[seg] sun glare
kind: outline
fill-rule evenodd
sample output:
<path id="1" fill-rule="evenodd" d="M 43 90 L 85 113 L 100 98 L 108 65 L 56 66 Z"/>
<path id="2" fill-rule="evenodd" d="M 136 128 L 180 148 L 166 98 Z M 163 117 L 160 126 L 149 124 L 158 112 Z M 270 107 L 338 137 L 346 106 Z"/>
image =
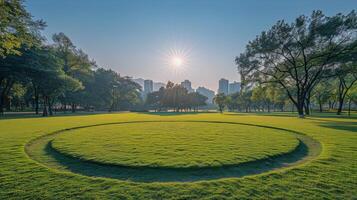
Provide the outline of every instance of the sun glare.
<path id="1" fill-rule="evenodd" d="M 158 51 L 161 54 L 156 58 L 159 58 L 162 63 L 161 68 L 162 66 L 163 73 L 165 70 L 166 74 L 166 75 L 176 77 L 174 78 L 186 76 L 188 71 L 192 66 L 193 51 L 192 50 L 192 44 L 190 45 L 186 43 L 181 42 L 177 42 L 173 39 L 174 42 L 169 42 L 164 45 L 165 48 L 163 48 Z"/>
<path id="2" fill-rule="evenodd" d="M 172 65 L 176 67 L 178 67 L 182 66 L 183 62 L 184 62 L 182 58 L 176 56 L 172 58 Z"/>
<path id="3" fill-rule="evenodd" d="M 176 46 L 163 53 L 164 54 L 162 58 L 164 59 L 165 65 L 167 67 L 171 70 L 176 74 L 179 74 L 184 73 L 185 70 L 189 67 L 190 63 L 190 57 L 191 53 L 190 49 L 182 48 Z"/>

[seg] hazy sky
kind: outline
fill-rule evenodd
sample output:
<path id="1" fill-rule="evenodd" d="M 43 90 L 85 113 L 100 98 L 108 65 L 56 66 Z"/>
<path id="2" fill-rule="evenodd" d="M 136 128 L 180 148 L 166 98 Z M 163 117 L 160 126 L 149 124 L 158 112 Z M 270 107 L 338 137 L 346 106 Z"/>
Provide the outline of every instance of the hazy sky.
<path id="1" fill-rule="evenodd" d="M 42 19 L 46 21 L 48 26 L 43 33 L 49 38 L 54 33 L 63 32 L 70 37 L 76 46 L 84 50 L 102 67 L 114 69 L 122 75 L 126 75 L 136 78 L 142 78 L 165 82 L 169 80 L 180 82 L 184 79 L 189 79 L 192 83 L 193 87 L 202 86 L 217 90 L 219 79 L 239 80 L 234 61 L 235 56 L 244 50 L 245 44 L 262 31 L 267 29 L 279 19 L 284 19 L 290 22 L 296 17 L 302 14 L 311 14 L 312 10 L 321 9 L 326 15 L 333 15 L 339 12 L 345 13 L 357 8 L 357 0 L 298 0 L 294 1 L 282 0 L 249 0 L 245 1 L 233 0 L 145 0 L 139 1 L 131 0 L 28 0 L 25 4 L 36 19 Z M 171 51 L 179 51 L 186 63 L 179 69 L 174 69 L 170 64 Z"/>

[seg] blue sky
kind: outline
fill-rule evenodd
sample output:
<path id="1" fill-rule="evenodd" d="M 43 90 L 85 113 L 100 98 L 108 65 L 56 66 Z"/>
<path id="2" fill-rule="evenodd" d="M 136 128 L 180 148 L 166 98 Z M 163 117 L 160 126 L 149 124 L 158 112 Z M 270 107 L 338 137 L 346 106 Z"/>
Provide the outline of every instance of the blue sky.
<path id="1" fill-rule="evenodd" d="M 28 0 L 24 3 L 35 18 L 45 20 L 48 26 L 43 33 L 50 39 L 52 34 L 62 32 L 69 36 L 76 46 L 84 50 L 102 67 L 114 69 L 122 75 L 127 75 L 135 78 L 139 77 L 164 82 L 171 81 L 180 82 L 184 79 L 190 79 L 194 87 L 203 86 L 217 90 L 219 78 L 226 78 L 231 81 L 240 79 L 234 63 L 235 56 L 242 52 L 248 41 L 254 39 L 256 35 L 272 26 L 277 20 L 282 19 L 291 22 L 300 14 L 310 15 L 312 11 L 318 9 L 330 16 L 340 12 L 347 13 L 357 7 L 357 0 L 299 0 L 294 1 L 282 0 L 261 1 L 257 0 L 240 1 L 236 0 L 144 0 L 140 1 L 135 0 Z M 184 52 L 186 63 L 179 69 L 173 69 L 168 62 L 169 58 L 168 53 L 173 50 Z"/>

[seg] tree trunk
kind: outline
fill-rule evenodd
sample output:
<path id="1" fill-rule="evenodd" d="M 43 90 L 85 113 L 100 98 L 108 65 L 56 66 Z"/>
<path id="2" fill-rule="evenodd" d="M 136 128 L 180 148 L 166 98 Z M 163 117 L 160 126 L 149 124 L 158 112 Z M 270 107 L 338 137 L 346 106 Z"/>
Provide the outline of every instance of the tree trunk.
<path id="1" fill-rule="evenodd" d="M 337 113 L 337 115 L 341 115 L 343 108 L 343 104 L 344 100 L 342 99 L 340 100 L 339 101 Z"/>
<path id="2" fill-rule="evenodd" d="M 305 114 L 308 115 L 310 115 L 310 111 L 309 106 L 307 101 L 304 105 Z"/>
<path id="3" fill-rule="evenodd" d="M 48 102 L 47 101 L 47 97 L 46 96 L 42 97 L 44 98 L 43 109 L 42 117 L 43 116 L 48 116 L 47 104 Z"/>
<path id="4" fill-rule="evenodd" d="M 71 107 L 72 111 L 72 113 L 75 113 L 76 111 L 76 104 L 72 103 Z"/>
<path id="5" fill-rule="evenodd" d="M 343 92 L 339 92 L 338 99 L 338 106 L 337 115 L 341 115 L 343 108 L 344 101 L 345 97 L 345 94 Z"/>
<path id="6" fill-rule="evenodd" d="M 39 114 L 39 95 L 36 89 L 35 92 L 35 111 L 36 115 Z"/>
<path id="7" fill-rule="evenodd" d="M 349 99 L 348 108 L 348 116 L 350 116 L 351 108 L 351 99 Z"/>
<path id="8" fill-rule="evenodd" d="M 296 105 L 297 110 L 298 112 L 299 118 L 304 118 L 304 103 L 305 105 L 304 101 L 301 101 L 300 99 Z"/>
<path id="9" fill-rule="evenodd" d="M 339 99 L 339 105 L 337 113 L 337 115 L 340 115 L 342 113 L 344 101 L 347 94 L 350 88 L 352 88 L 352 87 L 357 80 L 357 78 L 349 84 L 346 84 L 343 78 L 340 78 L 340 83 L 338 93 L 339 91 L 338 97 L 339 97 L 338 101 Z"/>
<path id="10" fill-rule="evenodd" d="M 336 101 L 333 101 L 331 107 L 331 109 L 334 109 L 335 107 Z"/>
<path id="11" fill-rule="evenodd" d="M 306 115 L 310 115 L 310 94 L 307 94 L 307 96 L 304 104 L 305 112 Z"/>
<path id="12" fill-rule="evenodd" d="M 67 110 L 67 106 L 66 102 L 63 102 L 63 111 L 65 114 Z"/>
<path id="13" fill-rule="evenodd" d="M 51 99 L 49 97 L 48 99 L 48 105 L 49 115 L 52 116 L 53 116 L 53 112 Z"/>
<path id="14" fill-rule="evenodd" d="M 4 107 L 3 109 L 4 105 L 3 107 L 5 99 L 3 95 L 1 95 L 0 100 L 0 115 L 3 115 L 4 113 Z"/>
<path id="15" fill-rule="evenodd" d="M 340 81 L 338 91 L 338 106 L 337 115 L 341 115 L 343 109 L 343 105 L 345 96 L 346 93 L 344 92 L 346 88 L 345 89 L 345 85 L 344 85 L 342 80 L 340 78 Z"/>
<path id="16" fill-rule="evenodd" d="M 323 111 L 322 106 L 322 104 L 320 100 L 319 103 L 319 112 L 321 113 Z"/>
<path id="17" fill-rule="evenodd" d="M 299 118 L 304 118 L 304 111 L 303 107 L 296 108 L 298 109 L 298 112 Z"/>
<path id="18" fill-rule="evenodd" d="M 4 111 L 4 109 L 6 101 L 6 97 L 9 93 L 11 89 L 13 84 L 14 84 L 14 81 L 7 80 L 5 83 L 4 89 L 1 91 L 0 98 L 0 114 L 3 115 Z M 1 81 L 0 83 L 1 85 Z"/>

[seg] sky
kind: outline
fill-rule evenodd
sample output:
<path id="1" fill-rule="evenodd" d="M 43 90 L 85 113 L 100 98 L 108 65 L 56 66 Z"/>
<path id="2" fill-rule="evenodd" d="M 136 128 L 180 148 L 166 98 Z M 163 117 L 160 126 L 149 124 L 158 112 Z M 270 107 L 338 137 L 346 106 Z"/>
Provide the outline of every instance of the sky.
<path id="1" fill-rule="evenodd" d="M 241 0 L 125 0 L 26 0 L 25 5 L 35 19 L 42 19 L 47 22 L 47 27 L 43 32 L 50 43 L 53 33 L 64 32 L 78 48 L 83 49 L 101 67 L 113 69 L 123 76 L 148 79 L 165 83 L 169 80 L 178 83 L 186 79 L 191 81 L 193 87 L 203 86 L 216 91 L 218 87 L 218 80 L 222 77 L 232 81 L 239 81 L 239 77 L 234 60 L 236 56 L 243 52 L 247 43 L 263 31 L 268 29 L 279 20 L 283 19 L 287 22 L 291 22 L 300 15 L 310 15 L 313 10 L 321 10 L 327 15 L 334 15 L 338 13 L 347 13 L 357 8 L 357 0 L 297 0 L 293 1 L 281 0 Z M 176 62 L 178 57 L 180 60 L 180 66 L 175 66 L 172 62 Z"/>

